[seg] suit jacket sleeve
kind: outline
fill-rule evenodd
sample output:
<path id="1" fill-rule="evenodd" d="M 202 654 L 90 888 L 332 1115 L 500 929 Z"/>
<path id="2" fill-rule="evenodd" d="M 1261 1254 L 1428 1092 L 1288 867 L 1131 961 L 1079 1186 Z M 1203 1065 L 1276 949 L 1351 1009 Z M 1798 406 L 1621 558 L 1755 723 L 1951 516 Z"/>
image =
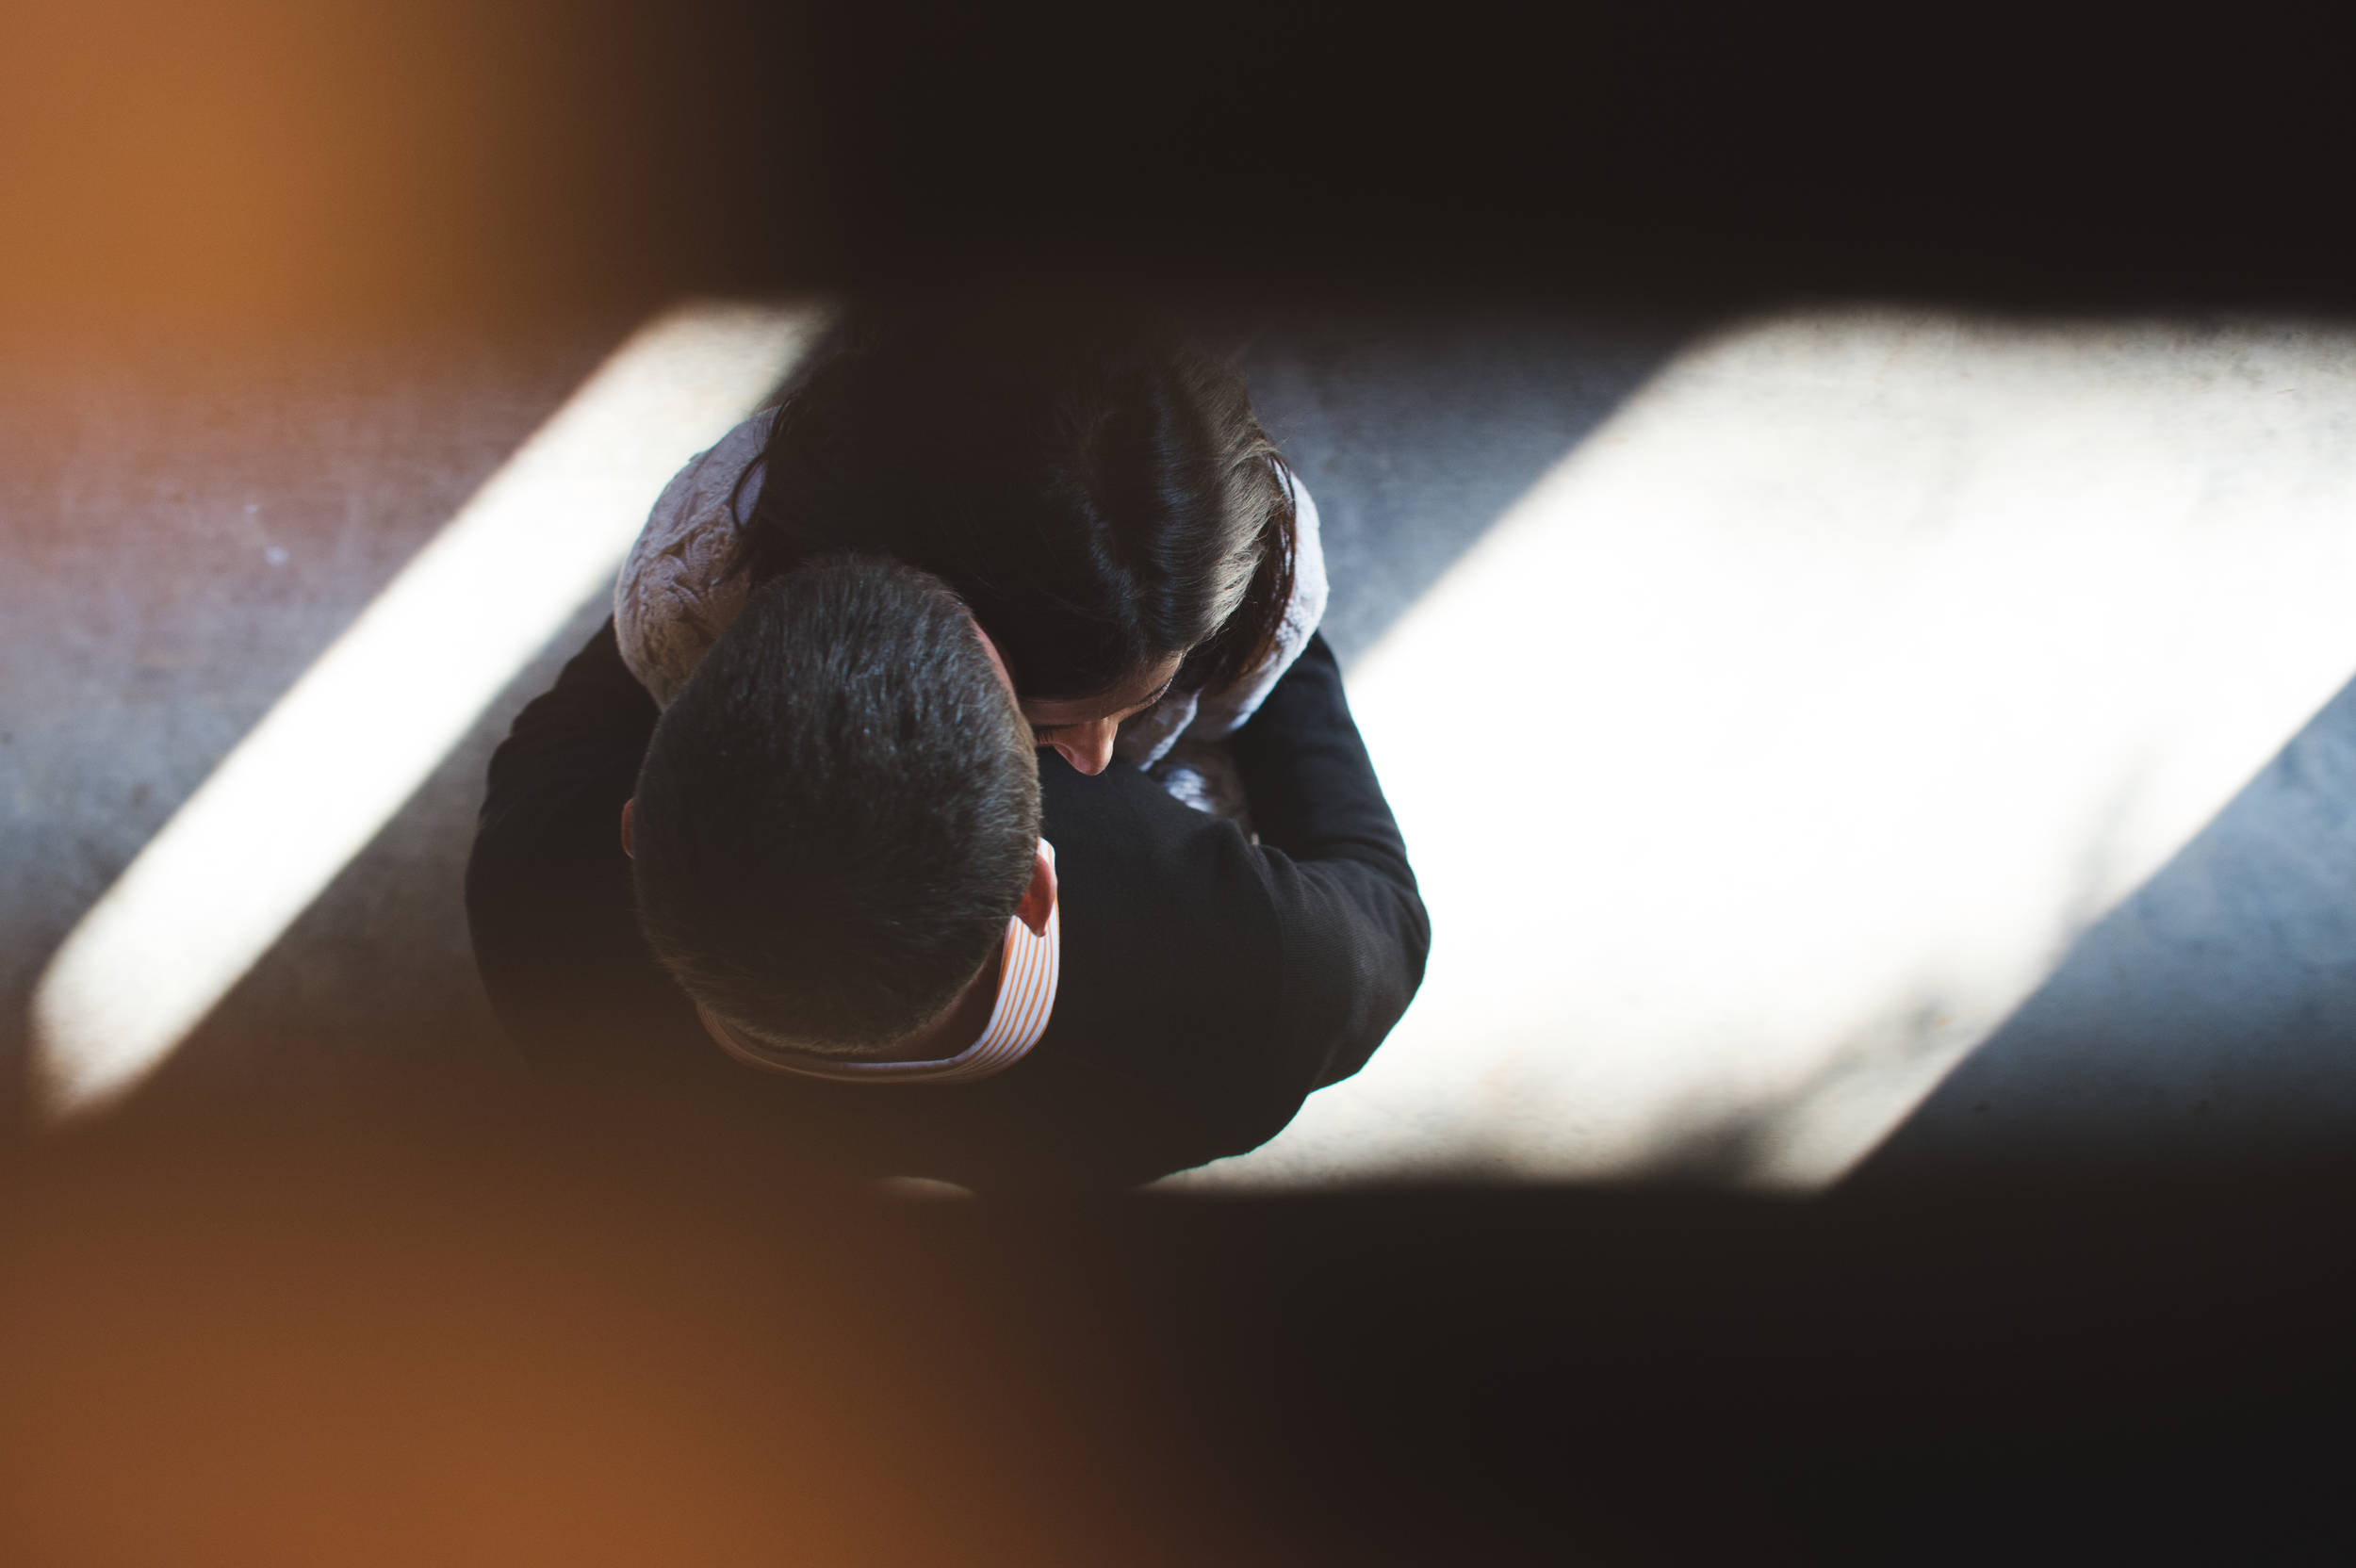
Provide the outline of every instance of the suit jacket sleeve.
<path id="1" fill-rule="evenodd" d="M 619 811 L 634 789 L 637 769 L 658 714 L 650 696 L 627 671 L 611 621 L 567 663 L 553 688 L 529 704 L 492 760 L 487 794 L 467 872 L 466 909 L 477 959 L 494 1011 L 534 1065 L 566 1078 L 620 1065 L 622 1050 L 613 1043 L 635 1027 L 647 1028 L 676 1001 L 637 931 L 627 860 L 619 842 Z M 616 988 L 614 976 L 643 977 L 644 984 Z M 604 976 L 609 983 L 584 988 L 583 974 Z"/>
<path id="2" fill-rule="evenodd" d="M 1235 740 L 1236 762 L 1249 793 L 1284 945 L 1279 1034 L 1297 1070 L 1307 1069 L 1310 1087 L 1324 1086 L 1357 1072 L 1405 1010 L 1422 979 L 1429 945 L 1429 921 L 1397 825 L 1345 699 L 1337 662 L 1321 634 L 1316 637 Z"/>

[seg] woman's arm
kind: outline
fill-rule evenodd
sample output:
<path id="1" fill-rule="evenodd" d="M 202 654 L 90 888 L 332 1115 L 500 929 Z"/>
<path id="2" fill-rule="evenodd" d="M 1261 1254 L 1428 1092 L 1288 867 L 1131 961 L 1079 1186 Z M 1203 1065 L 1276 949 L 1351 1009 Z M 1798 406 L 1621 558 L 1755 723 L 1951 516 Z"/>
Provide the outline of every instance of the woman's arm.
<path id="1" fill-rule="evenodd" d="M 466 896 L 472 945 L 488 997 L 508 1032 L 536 1067 L 565 1077 L 628 1054 L 614 1041 L 660 1027 L 615 1006 L 609 992 L 581 986 L 581 975 L 657 974 L 636 928 L 618 821 L 658 713 L 652 700 L 623 663 L 611 622 L 566 665 L 554 687 L 529 704 L 492 760 L 487 794 L 467 868 Z M 642 988 L 654 1011 L 679 1000 L 650 985 Z"/>
<path id="2" fill-rule="evenodd" d="M 1316 1085 L 1321 1086 L 1358 1071 L 1402 1013 L 1420 984 L 1430 942 L 1429 923 L 1401 837 L 1347 705 L 1337 662 L 1321 636 L 1312 636 L 1300 657 L 1235 741 L 1235 757 L 1251 799 L 1286 944 L 1283 1037 L 1289 1048 L 1313 1052 Z"/>

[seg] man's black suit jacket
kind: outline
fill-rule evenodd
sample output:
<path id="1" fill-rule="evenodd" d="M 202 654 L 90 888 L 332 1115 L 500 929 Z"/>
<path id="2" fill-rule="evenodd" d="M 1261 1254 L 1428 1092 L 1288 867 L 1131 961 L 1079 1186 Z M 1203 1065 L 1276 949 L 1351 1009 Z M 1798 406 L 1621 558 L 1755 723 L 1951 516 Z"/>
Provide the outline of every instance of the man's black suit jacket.
<path id="1" fill-rule="evenodd" d="M 1051 1023 L 1029 1055 L 994 1078 L 956 1086 L 836 1084 L 765 1072 L 723 1054 L 641 939 L 617 825 L 658 712 L 621 662 L 610 623 L 523 713 L 496 755 L 467 878 L 468 913 L 478 962 L 496 1013 L 541 1070 L 663 1119 L 724 1125 L 811 1177 L 921 1176 L 988 1190 L 1134 1184 L 1256 1147 L 1284 1128 L 1311 1091 L 1356 1072 L 1399 1019 L 1421 980 L 1429 925 L 1399 833 L 1345 701 L 1337 664 L 1317 638 L 1234 742 L 1261 840 L 1178 803 L 1133 766 L 1083 777 L 1051 751 L 1040 752 L 1046 837 L 1056 848 L 1063 955 Z"/>

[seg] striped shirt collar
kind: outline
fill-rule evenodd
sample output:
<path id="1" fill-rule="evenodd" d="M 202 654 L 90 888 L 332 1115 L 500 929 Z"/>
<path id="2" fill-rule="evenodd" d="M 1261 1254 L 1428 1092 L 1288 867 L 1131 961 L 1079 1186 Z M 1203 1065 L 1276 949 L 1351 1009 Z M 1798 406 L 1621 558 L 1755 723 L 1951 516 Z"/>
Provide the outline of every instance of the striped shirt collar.
<path id="1" fill-rule="evenodd" d="M 950 1084 L 974 1082 L 1006 1070 L 1023 1057 L 1043 1035 L 1052 1014 L 1059 976 L 1060 897 L 1049 911 L 1043 935 L 1035 934 L 1017 916 L 1009 918 L 1003 946 L 998 993 L 988 1025 L 974 1044 L 947 1059 L 900 1062 L 849 1060 L 786 1049 L 753 1038 L 697 1003 L 695 1010 L 707 1032 L 731 1057 L 761 1070 L 838 1082 L 878 1084 Z M 1054 847 L 1042 839 L 1039 843 L 1053 865 Z"/>

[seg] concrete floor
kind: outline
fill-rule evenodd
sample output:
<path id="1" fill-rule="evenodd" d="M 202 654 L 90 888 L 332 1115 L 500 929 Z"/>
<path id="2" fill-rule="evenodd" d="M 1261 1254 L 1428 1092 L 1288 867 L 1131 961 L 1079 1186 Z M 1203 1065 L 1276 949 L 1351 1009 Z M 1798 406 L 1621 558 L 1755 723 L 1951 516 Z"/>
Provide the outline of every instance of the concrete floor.
<path id="1" fill-rule="evenodd" d="M 0 859 L 8 867 L 0 1037 L 12 1109 L 24 1111 L 29 998 L 36 979 L 68 932 L 253 725 L 603 356 L 629 323 L 600 322 L 504 341 L 59 344 L 11 357 L 0 371 L 0 483 L 10 568 L 0 580 L 0 688 L 8 693 Z M 457 893 L 483 769 L 501 727 L 556 667 L 552 649 L 236 989 L 148 1087 L 160 1102 L 207 1096 L 312 1098 L 405 1092 L 461 1102 L 510 1093 L 522 1081 L 475 984 Z"/>
<path id="2" fill-rule="evenodd" d="M 2356 590 L 2356 346 L 2328 324 L 1982 324 L 1934 313 L 1847 313 L 1732 324 L 1620 311 L 1219 312 L 1209 334 L 1243 356 L 1265 418 L 1318 496 L 1335 593 L 1328 625 L 1431 891 L 1440 942 L 1428 992 L 1367 1074 L 1326 1092 L 1278 1143 L 1188 1184 L 1296 1184 L 1439 1174 L 1818 1184 L 1854 1169 L 1994 1168 L 2067 1161 L 2244 1161 L 2341 1148 L 2356 1119 L 2356 946 L 2346 897 L 2356 870 L 2356 697 L 2325 703 L 2356 671 L 2356 625 L 2330 609 Z M 295 344 L 56 345 L 0 360 L 1 693 L 1 1082 L 23 1111 L 31 989 L 64 937 L 242 735 L 631 326 L 610 319 L 504 336 Z M 457 892 L 484 761 L 506 723 L 603 613 L 588 602 L 138 1096 L 149 1105 L 395 1096 L 492 1112 L 529 1089 L 472 980 Z"/>

